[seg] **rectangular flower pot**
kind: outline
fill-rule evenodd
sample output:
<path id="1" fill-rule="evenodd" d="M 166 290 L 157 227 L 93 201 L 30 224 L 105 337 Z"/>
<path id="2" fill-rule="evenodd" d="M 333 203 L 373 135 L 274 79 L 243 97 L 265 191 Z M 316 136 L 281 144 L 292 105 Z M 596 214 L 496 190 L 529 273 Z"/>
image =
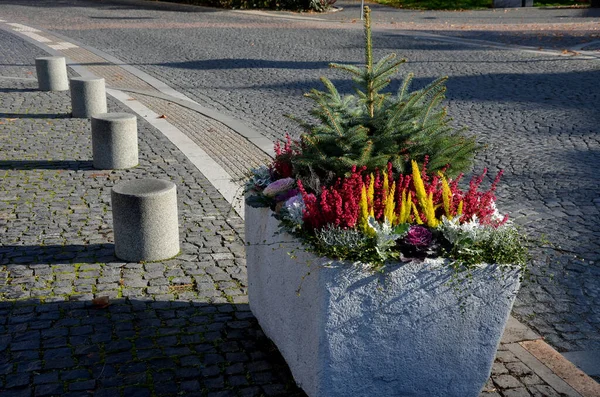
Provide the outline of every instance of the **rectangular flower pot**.
<path id="1" fill-rule="evenodd" d="M 300 243 L 287 233 L 278 233 L 278 222 L 268 209 L 245 207 L 249 305 L 265 333 L 277 346 L 288 365 L 298 385 L 311 397 L 410 396 L 477 397 L 489 376 L 498 345 L 520 284 L 518 269 L 503 270 L 496 266 L 487 266 L 474 270 L 468 283 L 465 294 L 458 291 L 449 282 L 454 272 L 443 260 L 432 260 L 387 266 L 384 272 L 379 273 L 348 263 L 321 259 L 303 249 Z"/>

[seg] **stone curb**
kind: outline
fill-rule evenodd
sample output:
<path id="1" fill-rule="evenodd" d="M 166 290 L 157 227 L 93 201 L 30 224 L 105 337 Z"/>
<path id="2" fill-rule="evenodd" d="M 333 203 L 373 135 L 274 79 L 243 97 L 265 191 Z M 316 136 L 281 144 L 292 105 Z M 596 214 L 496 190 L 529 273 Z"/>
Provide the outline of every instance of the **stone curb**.
<path id="1" fill-rule="evenodd" d="M 573 57 L 573 53 L 564 53 L 558 50 L 541 50 L 536 47 L 511 44 L 505 44 L 484 40 L 468 39 L 444 36 L 433 33 L 415 32 L 407 32 L 399 33 L 398 29 L 374 26 L 373 31 L 393 31 L 397 34 L 413 37 L 421 38 L 445 42 L 458 43 L 474 46 L 518 50 L 531 53 L 559 56 Z M 312 21 L 323 23 L 344 23 L 341 21 L 308 16 L 301 16 L 291 15 L 285 11 L 257 10 L 229 10 L 224 12 L 228 12 L 253 15 L 255 16 L 279 19 Z M 577 57 L 581 59 L 600 60 L 600 55 L 591 50 L 585 50 L 586 47 L 594 43 L 587 43 L 581 46 L 576 46 L 569 49 L 580 53 Z M 202 8 L 217 9 L 209 7 L 196 5 L 174 3 L 169 3 L 158 1 L 152 1 L 163 8 L 186 7 L 186 9 Z M 144 4 L 144 0 L 124 0 L 130 4 Z M 559 7 L 546 7 L 550 9 Z M 56 37 L 61 37 L 57 33 Z"/>
<path id="2" fill-rule="evenodd" d="M 121 91 L 107 88 L 107 93 L 132 110 L 141 117 L 147 120 L 181 150 L 196 167 L 206 176 L 209 181 L 231 205 L 240 217 L 244 218 L 240 187 L 232 181 L 232 177 L 202 149 L 198 146 L 186 135 L 166 120 L 159 118 L 159 115 L 137 101 L 131 101 L 130 97 Z M 60 52 L 44 44 L 5 26 L 0 25 L 0 29 L 15 35 L 55 56 L 65 56 Z M 83 66 L 70 61 L 66 64 L 83 77 L 97 77 Z M 156 79 L 150 78 L 165 90 L 165 86 L 179 97 L 187 98 Z M 257 133 L 245 132 L 256 137 Z M 54 33 L 43 31 L 49 34 L 54 35 Z"/>
<path id="3" fill-rule="evenodd" d="M 220 122 L 248 140 L 266 154 L 273 158 L 275 154 L 272 141 L 254 130 L 249 128 L 242 123 L 228 116 L 219 113 L 211 109 L 205 107 L 190 99 L 183 99 L 178 96 L 174 96 L 164 93 L 160 93 L 130 88 L 116 87 L 114 89 L 125 92 L 136 93 L 172 102 L 184 107 L 195 111 L 207 117 Z"/>
<path id="4" fill-rule="evenodd" d="M 538 376 L 562 396 L 569 397 L 583 397 L 563 379 L 556 374 L 543 362 L 539 360 L 523 347 L 521 343 L 515 343 L 506 345 L 509 351 L 513 353 L 518 359 L 534 371 L 534 373 Z"/>
<path id="5" fill-rule="evenodd" d="M 133 100 L 125 93 L 121 91 L 113 89 L 107 89 L 107 93 L 111 95 L 159 130 L 164 135 L 201 171 L 210 182 L 232 206 L 239 216 L 244 218 L 243 212 L 242 197 L 240 187 L 231 181 L 231 176 L 220 166 L 202 149 L 195 144 L 189 137 L 174 126 L 137 100 Z"/>
<path id="6" fill-rule="evenodd" d="M 469 39 L 454 37 L 450 37 L 437 34 L 418 31 L 409 31 L 399 32 L 399 29 L 379 26 L 372 26 L 373 31 L 392 31 L 396 34 L 416 38 L 420 38 L 437 41 L 453 43 L 457 43 L 472 46 L 516 50 L 531 53 L 572 58 L 574 56 L 580 59 L 596 60 L 600 60 L 600 55 L 591 50 L 584 49 L 594 43 L 588 43 L 568 49 L 574 51 L 565 53 L 558 50 L 544 49 L 540 49 L 536 47 L 511 44 L 503 44 L 485 40 Z M 252 15 L 269 18 L 299 20 L 308 20 L 323 23 L 342 23 L 342 21 L 331 20 L 314 17 L 298 17 L 291 15 L 279 14 L 275 11 L 234 10 L 232 12 Z M 579 52 L 576 56 L 573 52 Z"/>
<path id="7" fill-rule="evenodd" d="M 45 30 L 35 27 L 41 31 L 52 35 L 74 44 L 98 56 L 115 65 L 120 67 L 156 89 L 161 93 L 118 87 L 110 87 L 123 91 L 138 93 L 174 102 L 180 105 L 196 111 L 209 118 L 219 121 L 240 135 L 245 137 L 252 143 L 270 156 L 274 158 L 273 142 L 257 131 L 249 127 L 238 120 L 212 109 L 202 106 L 195 101 L 184 94 L 177 91 L 168 85 L 143 71 L 101 50 L 91 47 L 58 33 Z"/>
<path id="8" fill-rule="evenodd" d="M 513 354 L 529 367 L 542 379 L 557 391 L 569 397 L 600 397 L 600 385 L 544 341 L 542 337 L 510 315 L 501 341 Z"/>
<path id="9" fill-rule="evenodd" d="M 572 388 L 578 392 L 578 395 L 585 397 L 595 397 L 600 396 L 600 384 L 591 378 L 544 341 L 540 339 L 541 340 L 525 341 L 519 343 L 520 346 L 532 355 L 561 379 Z M 548 383 L 553 386 L 549 381 Z"/>

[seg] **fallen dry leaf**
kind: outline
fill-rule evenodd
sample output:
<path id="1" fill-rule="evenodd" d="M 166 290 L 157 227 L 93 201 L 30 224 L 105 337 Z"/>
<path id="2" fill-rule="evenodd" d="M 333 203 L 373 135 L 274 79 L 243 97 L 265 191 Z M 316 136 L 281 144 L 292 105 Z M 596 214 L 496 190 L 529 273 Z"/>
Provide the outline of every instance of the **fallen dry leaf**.
<path id="1" fill-rule="evenodd" d="M 111 175 L 107 173 L 94 173 L 90 175 L 91 178 L 104 177 L 108 177 Z"/>
<path id="2" fill-rule="evenodd" d="M 92 303 L 93 307 L 100 309 L 102 309 L 107 307 L 110 305 L 109 298 L 108 296 L 100 296 L 102 297 L 98 297 L 92 300 Z"/>
<path id="3" fill-rule="evenodd" d="M 561 51 L 563 55 L 564 54 L 570 54 L 574 56 L 579 54 L 578 52 L 566 49 L 565 49 Z"/>
<path id="4" fill-rule="evenodd" d="M 164 115 L 162 115 L 157 118 L 166 119 L 167 117 L 167 116 L 163 114 Z"/>

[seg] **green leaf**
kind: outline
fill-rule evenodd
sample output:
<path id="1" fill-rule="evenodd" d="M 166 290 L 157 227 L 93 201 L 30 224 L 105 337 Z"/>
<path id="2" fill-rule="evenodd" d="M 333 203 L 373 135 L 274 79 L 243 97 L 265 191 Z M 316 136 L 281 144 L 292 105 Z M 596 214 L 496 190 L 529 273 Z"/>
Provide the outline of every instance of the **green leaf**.
<path id="1" fill-rule="evenodd" d="M 410 225 L 406 223 L 405 223 L 397 225 L 394 229 L 392 233 L 402 235 L 408 233 L 408 231 L 410 227 Z"/>
<path id="2" fill-rule="evenodd" d="M 254 208 L 259 208 L 270 207 L 271 203 L 271 201 L 267 198 L 262 195 L 252 195 L 246 198 L 246 203 L 250 206 Z"/>

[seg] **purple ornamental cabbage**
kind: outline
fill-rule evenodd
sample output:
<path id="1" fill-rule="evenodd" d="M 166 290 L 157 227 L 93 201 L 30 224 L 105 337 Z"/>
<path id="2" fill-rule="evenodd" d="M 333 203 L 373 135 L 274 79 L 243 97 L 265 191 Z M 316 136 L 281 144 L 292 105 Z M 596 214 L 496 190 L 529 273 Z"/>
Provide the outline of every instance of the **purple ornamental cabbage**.
<path id="1" fill-rule="evenodd" d="M 300 193 L 299 189 L 295 188 L 294 188 L 287 191 L 277 195 L 274 199 L 279 202 L 282 201 L 286 202 L 287 200 L 296 196 Z"/>
<path id="2" fill-rule="evenodd" d="M 263 190 L 262 194 L 267 197 L 273 197 L 279 194 L 286 192 L 294 187 L 296 182 L 294 178 L 284 178 L 278 180 L 271 183 Z"/>
<path id="3" fill-rule="evenodd" d="M 415 246 L 425 247 L 430 245 L 432 241 L 432 234 L 428 228 L 421 226 L 411 226 L 404 240 L 407 244 Z"/>

